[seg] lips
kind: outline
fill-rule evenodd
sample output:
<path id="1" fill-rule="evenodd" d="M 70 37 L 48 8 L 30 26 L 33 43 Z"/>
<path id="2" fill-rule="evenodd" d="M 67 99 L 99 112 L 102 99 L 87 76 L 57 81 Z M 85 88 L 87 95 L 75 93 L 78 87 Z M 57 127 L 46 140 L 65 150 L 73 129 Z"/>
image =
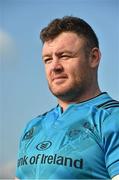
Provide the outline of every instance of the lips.
<path id="1" fill-rule="evenodd" d="M 67 77 L 66 75 L 61 75 L 59 76 L 55 76 L 52 78 L 52 82 L 61 83 L 68 78 Z"/>
<path id="2" fill-rule="evenodd" d="M 68 77 L 65 75 L 61 75 L 63 76 L 56 76 L 52 78 L 52 81 L 56 80 L 65 79 Z"/>

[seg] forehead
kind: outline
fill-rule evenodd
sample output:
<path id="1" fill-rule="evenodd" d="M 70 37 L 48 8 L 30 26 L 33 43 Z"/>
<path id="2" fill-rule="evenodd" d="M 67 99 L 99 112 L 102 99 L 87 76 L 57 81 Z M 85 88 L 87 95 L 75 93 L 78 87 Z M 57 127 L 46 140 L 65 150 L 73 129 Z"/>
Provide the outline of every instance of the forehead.
<path id="1" fill-rule="evenodd" d="M 54 39 L 52 40 L 47 41 L 44 43 L 42 52 L 43 56 L 47 54 L 50 54 L 52 52 L 73 51 L 77 50 L 83 46 L 85 42 L 84 38 L 83 37 L 79 37 L 76 33 L 70 32 L 64 32 L 62 33 Z"/>

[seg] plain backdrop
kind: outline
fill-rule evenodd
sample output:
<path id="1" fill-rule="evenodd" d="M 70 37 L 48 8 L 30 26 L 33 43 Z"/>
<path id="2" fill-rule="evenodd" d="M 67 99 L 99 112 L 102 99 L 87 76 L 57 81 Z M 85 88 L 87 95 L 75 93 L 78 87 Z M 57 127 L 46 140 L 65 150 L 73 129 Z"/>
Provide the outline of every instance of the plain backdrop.
<path id="1" fill-rule="evenodd" d="M 99 83 L 102 91 L 107 91 L 115 99 L 119 100 L 119 0 L 0 0 L 0 178 L 10 178 L 14 177 L 17 158 L 17 153 L 19 140 L 21 133 L 27 122 L 38 115 L 43 113 L 49 110 L 53 107 L 57 105 L 57 101 L 51 94 L 48 89 L 41 57 L 41 53 L 42 45 L 39 39 L 39 34 L 40 30 L 56 17 L 62 17 L 66 15 L 71 15 L 80 17 L 87 21 L 94 29 L 99 39 L 102 56 L 101 63 L 99 69 Z"/>

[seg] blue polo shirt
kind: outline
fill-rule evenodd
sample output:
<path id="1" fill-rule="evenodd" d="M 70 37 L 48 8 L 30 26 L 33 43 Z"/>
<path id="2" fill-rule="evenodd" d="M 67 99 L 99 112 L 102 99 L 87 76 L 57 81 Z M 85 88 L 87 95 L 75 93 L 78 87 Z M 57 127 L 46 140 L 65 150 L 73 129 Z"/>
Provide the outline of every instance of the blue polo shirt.
<path id="1" fill-rule="evenodd" d="M 101 93 L 100 95 L 87 101 L 77 104 L 72 104 L 62 113 L 59 105 L 55 108 L 48 112 L 35 118 L 28 123 L 21 137 L 20 141 L 16 174 L 19 179 L 109 179 L 118 174 L 119 174 L 119 102 L 114 100 L 106 93 Z"/>

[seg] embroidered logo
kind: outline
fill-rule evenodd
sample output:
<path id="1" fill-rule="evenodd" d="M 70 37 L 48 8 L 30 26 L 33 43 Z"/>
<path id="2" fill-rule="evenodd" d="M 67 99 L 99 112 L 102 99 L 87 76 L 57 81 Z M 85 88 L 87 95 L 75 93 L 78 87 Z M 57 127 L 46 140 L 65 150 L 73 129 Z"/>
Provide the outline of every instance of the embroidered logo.
<path id="1" fill-rule="evenodd" d="M 51 147 L 52 143 L 51 141 L 44 141 L 40 143 L 36 146 L 36 149 L 41 151 L 44 150 L 45 150 Z"/>
<path id="2" fill-rule="evenodd" d="M 27 140 L 32 138 L 33 137 L 34 129 L 33 127 L 32 129 L 31 129 L 27 132 L 25 134 L 23 138 L 23 140 Z"/>

